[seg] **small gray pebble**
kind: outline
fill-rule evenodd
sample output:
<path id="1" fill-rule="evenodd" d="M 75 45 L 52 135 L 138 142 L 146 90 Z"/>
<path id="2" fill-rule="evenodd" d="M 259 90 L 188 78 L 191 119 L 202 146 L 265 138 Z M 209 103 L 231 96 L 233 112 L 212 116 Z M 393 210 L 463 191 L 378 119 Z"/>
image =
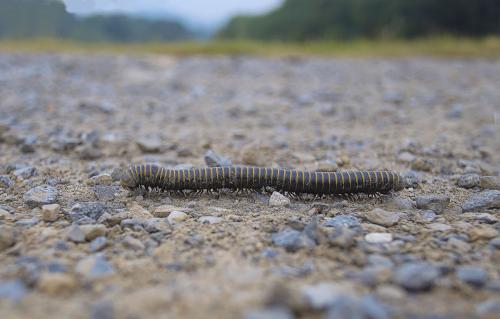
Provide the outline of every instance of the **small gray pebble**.
<path id="1" fill-rule="evenodd" d="M 464 282 L 477 287 L 480 287 L 485 285 L 488 279 L 488 273 L 484 269 L 480 267 L 468 266 L 461 266 L 456 270 L 456 274 L 459 279 Z"/>
<path id="2" fill-rule="evenodd" d="M 473 194 L 462 204 L 462 208 L 463 212 L 475 211 L 487 209 L 496 209 L 500 208 L 500 190 L 487 190 L 477 193 Z"/>
<path id="3" fill-rule="evenodd" d="M 275 245 L 283 247 L 289 251 L 296 251 L 302 248 L 310 248 L 315 246 L 316 244 L 313 240 L 306 235 L 299 231 L 292 229 L 286 229 L 282 231 L 272 235 L 272 240 Z"/>
<path id="4" fill-rule="evenodd" d="M 107 244 L 107 238 L 103 236 L 98 236 L 100 237 L 97 237 L 93 240 L 91 242 L 89 246 L 91 252 L 97 252 L 103 249 Z"/>
<path id="5" fill-rule="evenodd" d="M 460 177 L 457 182 L 457 184 L 459 187 L 466 188 L 473 188 L 478 186 L 479 184 L 480 179 L 479 175 L 475 174 L 468 174 L 460 176 Z"/>
<path id="6" fill-rule="evenodd" d="M 287 308 L 279 307 L 271 307 L 269 308 L 268 308 L 252 310 L 246 313 L 245 314 L 243 318 L 246 319 L 293 319 L 294 317 L 293 313 L 288 309 Z"/>
<path id="7" fill-rule="evenodd" d="M 433 285 L 435 280 L 440 276 L 440 272 L 438 268 L 431 264 L 426 262 L 412 262 L 401 265 L 396 271 L 395 274 L 395 281 L 400 285 L 408 290 L 413 291 L 422 291 L 430 289 Z"/>
<path id="8" fill-rule="evenodd" d="M 418 209 L 431 210 L 438 214 L 442 213 L 448 206 L 450 202 L 450 198 L 449 196 L 441 195 L 426 195 L 424 196 L 417 196 L 416 199 L 416 205 Z"/>
<path id="9" fill-rule="evenodd" d="M 233 162 L 229 159 L 218 154 L 211 150 L 209 150 L 205 153 L 204 158 L 205 162 L 207 166 L 214 167 L 218 167 L 231 166 Z"/>
<path id="10" fill-rule="evenodd" d="M 109 301 L 100 301 L 90 306 L 90 319 L 111 319 L 115 318 L 114 312 L 114 308 L 113 304 Z"/>
<path id="11" fill-rule="evenodd" d="M 16 303 L 21 301 L 28 292 L 28 290 L 24 283 L 18 279 L 13 280 L 0 282 L 0 299 L 7 299 L 11 301 Z"/>
<path id="12" fill-rule="evenodd" d="M 324 223 L 324 226 L 330 227 L 341 228 L 345 227 L 350 228 L 356 228 L 361 227 L 361 224 L 358 218 L 354 216 L 350 215 L 339 215 L 332 218 L 328 218 Z"/>
<path id="13" fill-rule="evenodd" d="M 33 188 L 24 194 L 24 201 L 28 206 L 32 207 L 36 207 L 41 206 L 47 204 L 51 204 L 55 203 L 57 199 L 58 193 L 57 189 L 52 186 L 46 185 L 42 185 Z"/>
<path id="14" fill-rule="evenodd" d="M 13 183 L 9 176 L 5 175 L 0 175 L 0 188 L 8 188 L 13 185 Z"/>

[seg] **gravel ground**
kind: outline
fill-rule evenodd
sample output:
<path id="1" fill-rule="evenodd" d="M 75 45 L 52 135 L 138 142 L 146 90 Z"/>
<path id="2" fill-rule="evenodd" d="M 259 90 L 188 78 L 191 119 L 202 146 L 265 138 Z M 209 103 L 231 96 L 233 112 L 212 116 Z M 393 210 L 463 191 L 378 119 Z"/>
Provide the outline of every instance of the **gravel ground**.
<path id="1" fill-rule="evenodd" d="M 448 318 L 493 317 L 500 312 L 500 202 L 498 116 L 500 108 L 500 61 L 411 59 L 398 60 L 293 58 L 271 59 L 244 57 L 198 57 L 178 58 L 151 56 L 1 54 L 0 63 L 0 318 L 210 318 Z M 298 200 L 263 194 L 208 194 L 187 198 L 158 193 L 129 193 L 119 186 L 120 169 L 131 163 L 157 163 L 170 167 L 188 167 L 228 161 L 239 164 L 291 167 L 312 170 L 389 169 L 403 173 L 412 187 L 382 198 Z"/>

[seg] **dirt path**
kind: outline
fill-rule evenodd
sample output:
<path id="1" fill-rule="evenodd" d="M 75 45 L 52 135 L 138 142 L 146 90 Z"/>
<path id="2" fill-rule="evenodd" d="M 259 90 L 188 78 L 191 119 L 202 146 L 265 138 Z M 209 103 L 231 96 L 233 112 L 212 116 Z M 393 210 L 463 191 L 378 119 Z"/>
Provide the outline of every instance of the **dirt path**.
<path id="1" fill-rule="evenodd" d="M 208 318 L 311 318 L 492 317 L 500 310 L 500 203 L 498 118 L 500 107 L 500 61 L 409 59 L 394 60 L 300 59 L 264 59 L 248 57 L 197 57 L 37 55 L 2 54 L 0 60 L 0 318 Z M 414 187 L 381 199 L 299 201 L 271 207 L 268 195 L 204 195 L 196 198 L 170 197 L 166 194 L 130 194 L 118 186 L 119 170 L 129 164 L 149 162 L 171 167 L 203 166 L 206 151 L 212 150 L 238 164 L 292 167 L 311 170 L 382 169 L 397 170 L 414 182 Z"/>

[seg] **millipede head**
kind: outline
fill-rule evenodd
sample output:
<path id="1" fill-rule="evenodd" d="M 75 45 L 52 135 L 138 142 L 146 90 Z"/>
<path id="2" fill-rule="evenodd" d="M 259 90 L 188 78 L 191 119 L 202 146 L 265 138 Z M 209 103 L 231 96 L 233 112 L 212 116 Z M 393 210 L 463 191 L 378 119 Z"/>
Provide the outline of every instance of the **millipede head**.
<path id="1" fill-rule="evenodd" d="M 121 179 L 120 178 L 120 183 L 122 187 L 130 190 L 133 189 L 137 188 L 139 186 L 137 183 L 137 179 L 134 177 L 135 175 L 132 169 L 130 168 L 123 173 Z"/>

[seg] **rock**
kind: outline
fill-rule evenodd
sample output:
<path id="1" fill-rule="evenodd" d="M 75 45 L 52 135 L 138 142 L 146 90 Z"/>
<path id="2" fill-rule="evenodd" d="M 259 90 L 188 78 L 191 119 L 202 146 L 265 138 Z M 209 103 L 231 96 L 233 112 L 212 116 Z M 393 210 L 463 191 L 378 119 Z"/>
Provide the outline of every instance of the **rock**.
<path id="1" fill-rule="evenodd" d="M 492 224 L 494 224 L 499 221 L 499 219 L 491 214 L 487 213 L 463 213 L 463 217 L 467 218 L 471 218 L 477 221 L 479 221 L 483 223 Z"/>
<path id="2" fill-rule="evenodd" d="M 397 196 L 392 196 L 387 200 L 386 204 L 386 208 L 390 210 L 410 210 L 414 208 L 415 204 L 412 200 L 404 198 Z"/>
<path id="3" fill-rule="evenodd" d="M 135 231 L 141 231 L 143 228 L 143 219 L 131 218 L 129 219 L 125 219 L 120 222 L 120 224 L 122 227 L 123 228 L 130 228 L 134 230 Z"/>
<path id="4" fill-rule="evenodd" d="M 98 236 L 100 237 L 97 237 L 90 242 L 89 248 L 91 252 L 97 252 L 103 249 L 107 246 L 107 238 L 103 236 Z"/>
<path id="5" fill-rule="evenodd" d="M 485 285 L 488 279 L 488 273 L 484 269 L 480 267 L 470 266 L 461 266 L 456 270 L 456 274 L 458 278 L 462 281 L 466 283 L 477 287 L 481 287 Z"/>
<path id="6" fill-rule="evenodd" d="M 129 210 L 130 214 L 132 218 L 145 219 L 152 218 L 153 216 L 149 211 L 140 205 L 136 202 L 134 202 L 130 205 Z"/>
<path id="7" fill-rule="evenodd" d="M 13 183 L 9 176 L 5 175 L 0 175 L 0 189 L 3 188 L 8 188 L 13 185 Z"/>
<path id="8" fill-rule="evenodd" d="M 5 220 L 7 220 L 11 218 L 11 213 L 5 210 L 0 208 L 0 221 Z"/>
<path id="9" fill-rule="evenodd" d="M 75 290 L 77 286 L 77 282 L 75 278 L 69 274 L 57 272 L 47 272 L 42 274 L 37 282 L 37 287 L 43 292 L 53 295 L 60 295 L 69 293 Z"/>
<path id="10" fill-rule="evenodd" d="M 99 301 L 91 306 L 90 311 L 90 319 L 111 319 L 116 318 L 113 304 L 109 301 Z"/>
<path id="11" fill-rule="evenodd" d="M 477 305 L 475 310 L 478 315 L 483 316 L 487 316 L 491 315 L 492 317 L 490 318 L 495 318 L 495 314 L 499 315 L 498 314 L 500 311 L 500 300 L 496 299 L 489 299 Z"/>
<path id="12" fill-rule="evenodd" d="M 220 155 L 211 150 L 209 150 L 205 153 L 204 158 L 205 162 L 207 166 L 214 167 L 220 167 L 229 166 L 233 165 L 231 160 Z"/>
<path id="13" fill-rule="evenodd" d="M 156 217 L 167 217 L 173 211 L 183 211 L 183 209 L 181 208 L 170 205 L 162 205 L 158 207 L 156 207 L 153 211 L 153 215 Z"/>
<path id="14" fill-rule="evenodd" d="M 390 212 L 383 210 L 379 208 L 376 208 L 368 212 L 365 212 L 363 215 L 367 220 L 375 224 L 388 227 L 392 226 L 398 223 L 400 219 L 400 214 L 398 213 Z"/>
<path id="15" fill-rule="evenodd" d="M 440 277 L 440 272 L 438 268 L 431 264 L 426 262 L 409 262 L 402 265 L 396 270 L 394 279 L 397 284 L 410 291 L 424 291 L 429 289 L 433 286 L 436 279 Z"/>
<path id="16" fill-rule="evenodd" d="M 7 281 L 0 281 L 0 300 L 7 299 L 12 302 L 17 303 L 21 301 L 25 296 L 28 292 L 28 289 L 24 283 L 18 279 Z"/>
<path id="17" fill-rule="evenodd" d="M 74 224 L 70 226 L 67 232 L 67 238 L 72 241 L 76 243 L 81 243 L 85 242 L 85 234 L 77 224 Z"/>
<path id="18" fill-rule="evenodd" d="M 105 257 L 101 255 L 96 255 L 83 258 L 83 259 L 78 262 L 75 268 L 76 273 L 82 276 L 88 280 L 97 280 L 105 278 L 110 276 L 114 274 L 114 270 L 111 264 L 107 261 Z"/>
<path id="19" fill-rule="evenodd" d="M 95 160 L 101 157 L 103 155 L 102 154 L 100 150 L 96 145 L 89 144 L 85 144 L 77 147 L 75 151 L 78 155 L 78 157 L 82 160 Z"/>
<path id="20" fill-rule="evenodd" d="M 339 215 L 332 218 L 327 218 L 325 222 L 324 221 L 324 226 L 330 227 L 341 228 L 361 229 L 361 224 L 358 218 L 354 216 L 350 215 Z"/>
<path id="21" fill-rule="evenodd" d="M 497 238 L 492 239 L 489 243 L 490 246 L 495 249 L 500 249 L 500 237 L 495 237 Z"/>
<path id="22" fill-rule="evenodd" d="M 13 173 L 13 175 L 20 179 L 28 179 L 36 175 L 36 168 L 31 166 L 27 166 L 15 170 Z"/>
<path id="23" fill-rule="evenodd" d="M 28 206 L 32 207 L 36 207 L 48 204 L 52 204 L 56 202 L 58 194 L 57 189 L 51 186 L 47 185 L 42 185 L 33 188 L 24 194 L 24 201 Z"/>
<path id="24" fill-rule="evenodd" d="M 107 207 L 103 204 L 98 202 L 82 202 L 72 205 L 71 209 L 69 214 L 73 222 L 81 224 L 89 223 L 97 221 L 101 216 L 103 214 L 107 211 Z"/>
<path id="25" fill-rule="evenodd" d="M 411 168 L 414 170 L 426 172 L 431 172 L 434 167 L 435 167 L 435 163 L 432 160 L 424 158 L 416 158 L 411 164 Z"/>
<path id="26" fill-rule="evenodd" d="M 15 228 L 7 225 L 0 225 L 0 252 L 1 252 L 13 246 L 16 242 L 18 234 Z"/>
<path id="27" fill-rule="evenodd" d="M 402 300 L 406 297 L 406 293 L 403 289 L 398 286 L 385 284 L 381 284 L 383 285 L 378 285 L 376 289 L 376 294 L 382 298 L 383 300 L 387 300 L 398 301 Z"/>
<path id="28" fill-rule="evenodd" d="M 433 223 L 428 225 L 427 224 L 427 229 L 428 228 L 432 231 L 444 232 L 449 231 L 453 229 L 452 226 L 446 224 L 440 223 Z"/>
<path id="29" fill-rule="evenodd" d="M 500 208 L 500 190 L 486 190 L 472 195 L 462 204 L 462 208 L 463 212 L 476 211 L 481 210 L 492 209 L 496 209 Z"/>
<path id="30" fill-rule="evenodd" d="M 466 188 L 473 188 L 478 186 L 480 181 L 480 179 L 479 175 L 475 174 L 466 174 L 466 175 L 459 176 L 461 177 L 457 180 L 457 184 L 459 187 Z"/>
<path id="31" fill-rule="evenodd" d="M 146 220 L 145 220 L 143 224 L 144 229 L 148 232 L 151 233 L 166 231 L 170 231 L 170 226 L 168 222 L 168 220 L 161 218 L 150 218 Z"/>
<path id="32" fill-rule="evenodd" d="M 283 195 L 278 192 L 274 191 L 270 197 L 269 200 L 269 206 L 274 207 L 281 207 L 290 205 L 290 199 L 287 197 Z"/>
<path id="33" fill-rule="evenodd" d="M 360 299 L 355 298 L 351 296 L 338 296 L 328 308 L 325 318 L 328 319 L 349 318 L 368 319 L 387 319 L 391 317 L 385 306 L 380 303 L 374 298 L 370 296 L 366 296 Z"/>
<path id="34" fill-rule="evenodd" d="M 413 162 L 416 158 L 416 156 L 409 152 L 403 152 L 399 154 L 397 158 L 398 161 L 404 163 L 409 163 Z"/>
<path id="35" fill-rule="evenodd" d="M 352 294 L 352 287 L 345 285 L 334 283 L 322 282 L 317 284 L 304 286 L 302 289 L 302 294 L 304 298 L 306 303 L 310 308 L 318 310 L 327 308 L 333 304 L 338 297 L 351 292 Z"/>
<path id="36" fill-rule="evenodd" d="M 220 217 L 212 216 L 203 216 L 199 218 L 199 222 L 200 222 L 203 224 L 216 224 L 221 222 L 224 220 Z"/>
<path id="37" fill-rule="evenodd" d="M 104 173 L 96 176 L 94 176 L 87 180 L 85 184 L 93 186 L 98 185 L 111 185 L 113 181 L 111 175 Z"/>
<path id="38" fill-rule="evenodd" d="M 424 210 L 426 211 L 421 211 L 420 214 L 423 220 L 427 222 L 433 222 L 437 217 L 437 215 L 431 210 Z"/>
<path id="39" fill-rule="evenodd" d="M 391 259 L 385 256 L 378 254 L 370 254 L 368 257 L 368 261 L 371 265 L 376 266 L 381 266 L 387 268 L 393 268 L 394 264 Z"/>
<path id="40" fill-rule="evenodd" d="M 147 138 L 139 138 L 136 142 L 137 145 L 142 152 L 147 153 L 156 153 L 160 152 L 162 147 L 162 143 L 160 139 L 156 138 L 149 137 Z"/>
<path id="41" fill-rule="evenodd" d="M 125 247 L 134 250 L 144 250 L 145 248 L 144 244 L 139 240 L 131 236 L 127 236 L 123 239 L 122 243 L 124 246 Z"/>
<path id="42" fill-rule="evenodd" d="M 188 215 L 185 213 L 181 211 L 173 211 L 168 215 L 167 219 L 170 224 L 173 224 L 181 222 L 187 219 Z"/>
<path id="43" fill-rule="evenodd" d="M 365 235 L 365 241 L 369 243 L 377 244 L 390 243 L 393 239 L 393 237 L 391 233 L 369 233 Z"/>
<path id="44" fill-rule="evenodd" d="M 41 214 L 42 212 L 42 220 L 46 222 L 52 222 L 56 221 L 59 217 L 60 213 L 60 205 L 58 204 L 50 204 L 48 205 L 44 205 L 43 204 Z"/>
<path id="45" fill-rule="evenodd" d="M 28 219 L 23 219 L 16 221 L 16 225 L 24 227 L 30 227 L 34 226 L 39 223 L 39 219 L 37 217 L 33 217 Z"/>
<path id="46" fill-rule="evenodd" d="M 293 252 L 303 248 L 311 248 L 316 245 L 315 241 L 310 238 L 305 234 L 299 231 L 292 229 L 286 229 L 280 232 L 272 234 L 272 240 L 275 245 L 280 246 L 284 248 L 288 251 Z"/>
<path id="47" fill-rule="evenodd" d="M 82 225 L 79 227 L 83 233 L 86 241 L 90 241 L 98 237 L 103 236 L 107 233 L 107 229 L 105 225 L 100 224 L 92 225 L 94 224 L 90 225 Z"/>
<path id="48" fill-rule="evenodd" d="M 96 185 L 95 187 L 94 185 L 94 191 L 96 196 L 99 201 L 110 201 L 114 200 L 115 196 L 115 194 L 119 192 L 120 188 L 119 186 L 118 186 L 117 186 Z"/>
<path id="49" fill-rule="evenodd" d="M 496 176 L 481 176 L 479 183 L 479 186 L 484 189 L 487 189 L 500 190 L 500 177 Z"/>
<path id="50" fill-rule="evenodd" d="M 448 196 L 440 195 L 428 195 L 424 196 L 417 196 L 416 199 L 416 205 L 418 209 L 431 210 L 435 212 L 437 214 L 441 214 L 448 206 L 450 202 L 450 198 Z"/>
<path id="51" fill-rule="evenodd" d="M 244 314 L 243 318 L 246 319 L 292 319 L 295 317 L 294 316 L 290 310 L 286 308 L 274 306 L 275 307 L 272 307 L 260 309 L 250 311 Z"/>
<path id="52" fill-rule="evenodd" d="M 468 234 L 471 241 L 482 240 L 488 240 L 497 237 L 499 233 L 495 228 L 490 226 L 484 225 L 480 225 L 473 227 L 468 230 Z"/>
<path id="53" fill-rule="evenodd" d="M 337 247 L 346 248 L 352 247 L 355 243 L 355 237 L 357 232 L 349 228 L 345 227 L 336 227 L 333 232 L 329 233 L 328 240 L 330 244 Z"/>

